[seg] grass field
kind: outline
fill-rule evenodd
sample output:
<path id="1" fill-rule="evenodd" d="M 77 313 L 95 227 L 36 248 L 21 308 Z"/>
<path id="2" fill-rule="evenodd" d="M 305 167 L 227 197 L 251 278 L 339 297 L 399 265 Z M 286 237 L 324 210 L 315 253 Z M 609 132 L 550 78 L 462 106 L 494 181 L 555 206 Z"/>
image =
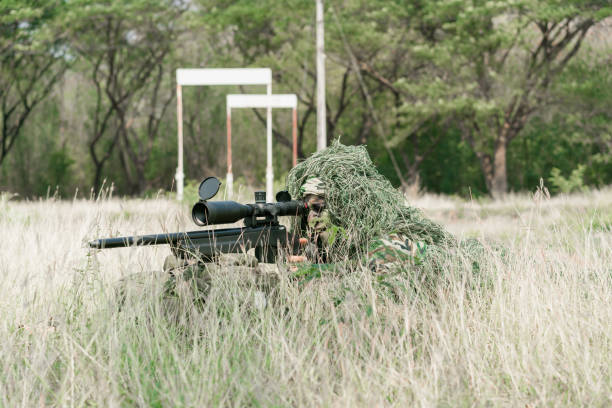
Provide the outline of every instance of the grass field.
<path id="1" fill-rule="evenodd" d="M 117 280 L 136 272 L 160 270 L 168 247 L 131 248 L 89 252 L 84 242 L 95 237 L 194 229 L 188 216 L 190 208 L 166 199 L 140 200 L 13 201 L 5 194 L 0 201 L 0 406 L 264 406 L 523 406 L 612 406 L 612 189 L 579 195 L 548 198 L 544 194 L 513 196 L 502 202 L 471 202 L 427 195 L 410 201 L 459 237 L 475 237 L 483 240 L 488 255 L 475 275 L 469 261 L 460 255 L 445 262 L 442 275 L 426 282 L 411 276 L 409 288 L 397 298 L 386 297 L 366 268 L 358 268 L 339 277 L 325 276 L 302 286 L 282 277 L 275 305 L 260 309 L 253 306 L 254 289 L 238 282 L 242 277 L 224 273 L 213 277 L 213 289 L 204 309 L 184 309 L 183 324 L 165 319 L 155 289 L 155 274 L 151 273 L 151 288 L 118 309 L 113 287 Z"/>

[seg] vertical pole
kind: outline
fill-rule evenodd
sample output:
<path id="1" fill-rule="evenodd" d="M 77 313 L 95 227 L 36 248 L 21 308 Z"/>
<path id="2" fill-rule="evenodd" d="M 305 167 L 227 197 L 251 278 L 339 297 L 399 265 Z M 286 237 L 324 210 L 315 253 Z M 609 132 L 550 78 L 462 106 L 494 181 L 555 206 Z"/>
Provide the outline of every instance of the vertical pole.
<path id="1" fill-rule="evenodd" d="M 292 131 L 293 147 L 292 164 L 294 168 L 297 164 L 297 109 L 293 107 L 292 118 Z"/>
<path id="2" fill-rule="evenodd" d="M 227 198 L 231 199 L 233 195 L 233 182 L 232 161 L 231 138 L 231 107 L 227 103 L 227 161 L 226 190 Z"/>
<path id="3" fill-rule="evenodd" d="M 325 72 L 324 27 L 324 15 L 323 0 L 316 0 L 316 64 L 317 98 L 317 152 L 327 147 L 326 127 L 326 115 L 325 92 Z"/>
<path id="4" fill-rule="evenodd" d="M 177 84 L 176 90 L 177 94 L 177 119 L 178 141 L 178 165 L 175 177 L 176 179 L 176 184 L 177 200 L 181 201 L 183 197 L 183 184 L 184 180 L 183 165 L 183 129 L 182 106 L 182 89 L 180 84 Z"/>
<path id="5" fill-rule="evenodd" d="M 266 123 L 267 137 L 267 157 L 266 180 L 266 196 L 267 202 L 272 202 L 273 198 L 273 181 L 274 179 L 272 163 L 272 110 L 269 102 L 268 101 L 267 110 L 267 119 Z M 272 87 L 271 83 L 267 85 L 267 93 L 269 100 L 272 93 Z"/>

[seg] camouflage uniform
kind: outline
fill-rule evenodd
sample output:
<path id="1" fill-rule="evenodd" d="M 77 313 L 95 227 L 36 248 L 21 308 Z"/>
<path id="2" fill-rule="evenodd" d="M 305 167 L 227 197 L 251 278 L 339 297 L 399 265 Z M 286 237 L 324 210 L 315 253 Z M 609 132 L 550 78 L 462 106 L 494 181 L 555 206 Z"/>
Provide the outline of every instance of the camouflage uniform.
<path id="1" fill-rule="evenodd" d="M 425 255 L 427 246 L 424 242 L 415 242 L 411 241 L 404 235 L 398 233 L 394 233 L 387 236 L 376 239 L 370 244 L 367 254 L 368 267 L 374 272 L 386 271 L 394 269 L 398 267 L 409 265 L 419 265 L 422 261 Z"/>
<path id="2" fill-rule="evenodd" d="M 406 236 L 399 233 L 390 233 L 389 235 L 383 236 L 376 239 L 371 242 L 368 248 L 366 263 L 373 272 L 383 272 L 395 269 L 402 266 L 411 265 L 417 265 L 421 263 L 426 251 L 427 245 L 423 242 L 414 242 L 408 239 Z M 325 198 L 326 193 L 325 191 L 326 187 L 324 181 L 316 177 L 312 177 L 307 179 L 300 189 L 301 198 L 305 198 L 309 194 Z M 326 217 L 323 214 L 321 218 Z"/>

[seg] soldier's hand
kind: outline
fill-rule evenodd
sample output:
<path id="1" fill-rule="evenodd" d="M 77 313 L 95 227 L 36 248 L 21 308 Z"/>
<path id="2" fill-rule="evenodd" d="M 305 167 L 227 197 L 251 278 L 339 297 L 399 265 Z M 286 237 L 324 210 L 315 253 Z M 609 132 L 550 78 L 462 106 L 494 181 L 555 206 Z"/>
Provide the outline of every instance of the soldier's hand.
<path id="1" fill-rule="evenodd" d="M 287 258 L 287 262 L 290 263 L 302 263 L 307 262 L 307 257 L 303 255 L 289 255 Z M 309 242 L 307 238 L 303 237 L 300 237 L 302 238 L 299 238 L 299 243 L 300 247 L 305 247 L 308 243 Z M 292 270 L 295 269 L 297 270 L 297 267 L 293 266 L 289 268 Z"/>

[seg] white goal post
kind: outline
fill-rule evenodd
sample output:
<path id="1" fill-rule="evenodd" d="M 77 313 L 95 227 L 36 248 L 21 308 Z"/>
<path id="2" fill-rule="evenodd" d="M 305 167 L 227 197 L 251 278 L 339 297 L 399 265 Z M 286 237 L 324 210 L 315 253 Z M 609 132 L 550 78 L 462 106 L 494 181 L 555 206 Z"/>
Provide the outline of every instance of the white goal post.
<path id="1" fill-rule="evenodd" d="M 270 68 L 209 68 L 205 69 L 176 69 L 177 93 L 177 116 L 178 148 L 178 164 L 175 177 L 176 183 L 177 199 L 182 201 L 184 180 L 183 163 L 183 131 L 182 108 L 182 86 L 252 85 L 265 85 L 267 95 L 272 95 L 272 73 Z M 272 195 L 273 184 L 272 151 L 272 124 L 271 107 L 267 107 L 266 129 L 267 133 L 267 156 L 266 179 L 266 189 L 268 196 Z M 229 162 L 226 182 L 230 187 L 233 183 L 233 175 L 231 171 L 231 162 Z"/>
<path id="2" fill-rule="evenodd" d="M 280 108 L 288 108 L 292 109 L 292 162 L 294 167 L 297 163 L 297 96 L 294 94 L 277 94 L 273 95 L 257 94 L 228 94 L 226 98 L 227 114 L 227 152 L 228 174 L 232 173 L 231 172 L 232 155 L 231 150 L 231 111 L 235 108 L 265 108 L 269 109 Z M 271 201 L 273 198 L 272 184 L 266 184 L 266 191 L 267 200 Z M 228 180 L 228 196 L 231 197 L 233 190 L 232 184 Z M 267 145 L 268 150 L 267 154 L 271 159 L 272 153 L 271 149 L 272 147 L 270 141 Z M 267 163 L 271 163 L 270 159 Z"/>

